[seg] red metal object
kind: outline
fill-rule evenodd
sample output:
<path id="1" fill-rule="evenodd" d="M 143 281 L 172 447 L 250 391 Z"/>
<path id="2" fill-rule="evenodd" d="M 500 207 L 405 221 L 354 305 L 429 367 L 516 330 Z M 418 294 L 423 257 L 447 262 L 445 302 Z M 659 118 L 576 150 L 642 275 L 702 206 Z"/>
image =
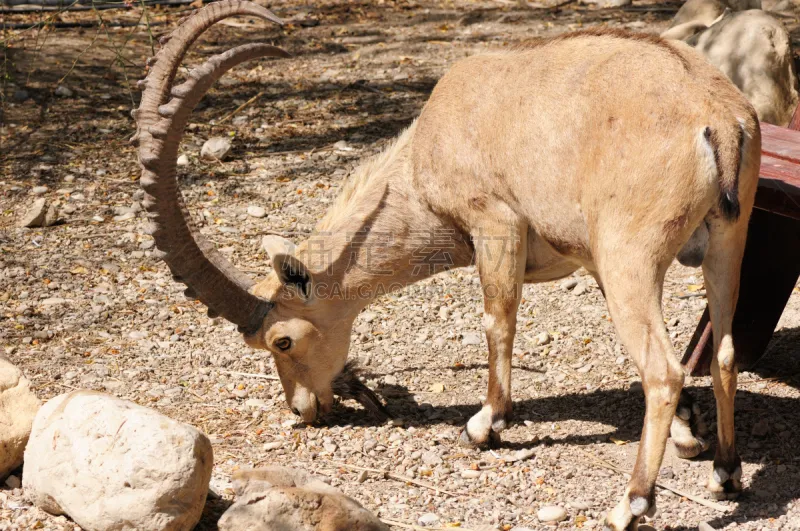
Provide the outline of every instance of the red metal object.
<path id="1" fill-rule="evenodd" d="M 759 184 L 742 266 L 740 293 L 733 324 L 734 343 L 740 367 L 747 368 L 759 360 L 764 353 L 800 274 L 800 131 L 793 129 L 800 129 L 800 109 L 797 110 L 788 129 L 762 123 L 762 157 Z M 705 375 L 709 373 L 713 349 L 713 335 L 707 307 L 682 359 L 685 370 L 692 375 Z"/>

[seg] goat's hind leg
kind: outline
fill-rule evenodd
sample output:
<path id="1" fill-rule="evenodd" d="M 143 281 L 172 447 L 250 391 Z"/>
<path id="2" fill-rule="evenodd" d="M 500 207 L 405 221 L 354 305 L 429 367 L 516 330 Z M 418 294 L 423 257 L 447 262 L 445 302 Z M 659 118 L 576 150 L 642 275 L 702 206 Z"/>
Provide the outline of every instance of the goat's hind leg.
<path id="1" fill-rule="evenodd" d="M 741 478 L 741 460 L 735 447 L 734 413 L 734 400 L 737 384 L 737 370 L 732 333 L 732 322 L 738 296 L 741 264 L 746 238 L 747 219 L 743 216 L 735 225 L 718 219 L 712 227 L 709 251 L 703 266 L 713 333 L 714 347 L 711 370 L 717 407 L 717 427 L 718 443 L 708 489 L 717 499 L 734 499 L 742 489 Z"/>
<path id="2" fill-rule="evenodd" d="M 481 228 L 480 235 L 474 237 L 477 269 L 480 275 L 484 299 L 484 325 L 489 351 L 489 378 L 487 399 L 481 410 L 470 418 L 460 437 L 461 444 L 466 446 L 495 445 L 500 442 L 499 434 L 510 420 L 512 407 L 511 394 L 511 362 L 516 326 L 517 311 L 520 299 L 526 259 L 526 242 L 524 225 L 511 223 L 492 223 Z"/>
<path id="3" fill-rule="evenodd" d="M 685 459 L 690 459 L 698 456 L 709 448 L 708 428 L 702 416 L 701 409 L 687 390 L 682 389 L 676 412 L 671 424 L 670 433 L 678 457 Z"/>
<path id="4" fill-rule="evenodd" d="M 643 430 L 634 469 L 622 500 L 606 517 L 606 527 L 616 531 L 637 529 L 639 519 L 655 510 L 655 484 L 683 384 L 684 374 L 674 354 L 663 320 L 661 308 L 661 298 L 663 279 L 670 260 L 659 260 L 649 256 L 637 256 L 637 248 L 625 253 L 616 248 L 613 255 L 603 256 L 600 274 L 603 279 L 609 308 L 619 335 L 633 359 L 641 375 L 646 403 L 646 411 Z"/>

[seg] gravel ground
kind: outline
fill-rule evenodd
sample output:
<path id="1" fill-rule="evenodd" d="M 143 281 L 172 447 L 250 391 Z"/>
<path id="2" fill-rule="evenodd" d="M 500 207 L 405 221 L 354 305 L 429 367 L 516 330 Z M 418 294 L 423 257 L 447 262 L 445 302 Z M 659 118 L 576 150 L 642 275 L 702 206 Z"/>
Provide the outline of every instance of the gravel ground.
<path id="1" fill-rule="evenodd" d="M 595 281 L 580 271 L 569 289 L 564 282 L 525 287 L 514 357 L 515 423 L 503 434 L 504 446 L 493 451 L 464 450 L 456 444 L 461 425 L 479 408 L 488 380 L 478 277 L 472 269 L 452 271 L 374 303 L 356 321 L 350 355 L 363 365 L 365 381 L 384 396 L 396 423 L 378 426 L 356 405 L 345 401 L 319 425 L 303 427 L 287 408 L 269 354 L 247 348 L 230 323 L 206 318 L 205 309 L 185 299 L 163 265 L 151 257 L 153 242 L 143 231 L 135 153 L 126 141 L 134 128 L 128 112 L 139 95 L 128 90 L 150 52 L 150 36 L 142 28 L 109 28 L 12 31 L 13 47 L 5 50 L 7 72 L 0 142 L 6 155 L 0 191 L 0 338 L 7 356 L 24 370 L 43 400 L 79 388 L 102 390 L 195 425 L 211 436 L 216 458 L 211 497 L 200 529 L 211 529 L 232 498 L 229 477 L 236 468 L 276 464 L 302 467 L 324 477 L 383 518 L 407 525 L 477 529 L 546 529 L 535 517 L 541 507 L 561 504 L 568 512 L 562 528 L 596 528 L 624 491 L 625 476 L 602 466 L 598 459 L 628 471 L 634 463 L 645 408 L 637 374 L 617 338 Z M 266 40 L 292 51 L 293 59 L 246 64 L 227 75 L 195 114 L 183 146 L 189 165 L 181 167 L 183 192 L 202 230 L 240 267 L 261 278 L 269 268 L 257 242 L 265 231 L 280 232 L 296 240 L 310 231 L 359 159 L 375 152 L 414 119 L 438 76 L 456 59 L 521 40 L 599 24 L 645 30 L 662 30 L 677 4 L 638 4 L 627 10 L 598 10 L 571 4 L 559 10 L 523 10 L 510 1 L 322 1 L 311 8 L 293 0 L 272 7 L 292 23 L 282 30 L 249 19 L 236 19 L 211 30 L 189 58 L 190 63 L 244 41 Z M 662 489 L 658 497 L 659 512 L 650 524 L 659 529 L 694 529 L 703 521 L 718 529 L 800 529 L 800 458 L 792 440 L 800 435 L 796 412 L 800 403 L 800 296 L 794 293 L 768 354 L 752 372 L 743 373 L 737 403 L 737 430 L 744 466 L 745 495 L 722 512 Z M 705 305 L 700 271 L 674 266 L 668 274 L 664 298 L 665 317 L 677 352 L 682 352 Z M 66 517 L 51 517 L 31 506 L 13 482 L 0 489 L 0 529 L 76 529 Z M 703 487 L 713 453 L 682 462 L 668 445 L 660 482 L 708 501 Z M 58 205 L 61 223 L 44 229 L 21 229 L 17 223 L 38 196 Z M 211 164 L 199 160 L 200 145 L 211 136 L 230 136 L 234 147 L 228 162 Z M 713 425 L 713 396 L 708 377 L 686 380 Z M 175 10 L 149 12 L 155 34 L 165 32 L 179 17 Z M 61 14 L 64 22 L 97 20 L 91 13 Z M 103 18 L 136 21 L 142 12 L 134 9 Z M 263 207 L 266 217 L 247 215 L 248 206 Z M 255 100 L 221 124 L 224 117 L 255 96 Z M 796 36 L 797 17 L 785 19 Z"/>

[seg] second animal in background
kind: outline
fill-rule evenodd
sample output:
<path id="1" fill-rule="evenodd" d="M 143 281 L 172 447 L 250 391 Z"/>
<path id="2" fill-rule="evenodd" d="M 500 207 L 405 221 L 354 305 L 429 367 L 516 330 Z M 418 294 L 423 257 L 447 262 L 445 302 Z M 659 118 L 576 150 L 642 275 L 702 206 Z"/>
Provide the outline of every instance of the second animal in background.
<path id="1" fill-rule="evenodd" d="M 784 127 L 788 125 L 798 104 L 798 83 L 794 68 L 790 37 L 788 32 L 777 18 L 762 9 L 760 0 L 688 0 L 677 13 L 670 28 L 661 34 L 663 38 L 681 40 L 694 47 L 736 84 L 755 108 L 760 121 Z"/>

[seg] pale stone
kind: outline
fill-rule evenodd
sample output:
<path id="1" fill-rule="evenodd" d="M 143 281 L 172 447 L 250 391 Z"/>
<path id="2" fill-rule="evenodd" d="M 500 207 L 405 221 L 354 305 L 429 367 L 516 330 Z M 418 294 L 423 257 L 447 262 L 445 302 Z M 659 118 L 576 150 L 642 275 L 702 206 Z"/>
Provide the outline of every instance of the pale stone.
<path id="1" fill-rule="evenodd" d="M 317 531 L 319 522 L 325 522 L 325 529 L 346 529 L 350 531 L 388 531 L 388 526 L 354 500 L 333 487 L 303 471 L 277 466 L 235 472 L 233 479 L 237 500 L 223 515 L 217 524 L 220 531 L 258 530 L 263 531 Z"/>
<path id="2" fill-rule="evenodd" d="M 436 525 L 439 521 L 440 517 L 434 513 L 426 513 L 418 518 L 418 523 L 422 526 L 432 526 Z"/>
<path id="3" fill-rule="evenodd" d="M 544 523 L 549 522 L 559 522 L 565 520 L 567 517 L 567 511 L 563 507 L 557 506 L 543 506 L 537 513 L 537 517 L 539 521 Z"/>
<path id="4" fill-rule="evenodd" d="M 19 225 L 22 227 L 26 227 L 31 228 L 44 226 L 47 213 L 47 200 L 44 198 L 40 198 L 35 200 L 25 212 L 20 219 Z"/>
<path id="5" fill-rule="evenodd" d="M 55 91 L 55 95 L 61 97 L 72 97 L 73 95 L 73 91 L 67 87 L 63 85 L 58 85 Z"/>
<path id="6" fill-rule="evenodd" d="M 223 137 L 213 137 L 204 143 L 201 149 L 201 158 L 208 160 L 217 160 L 224 161 L 232 147 L 230 139 Z"/>
<path id="7" fill-rule="evenodd" d="M 24 377 L 21 371 L 7 360 L 0 356 L 0 427 L 0 481 L 22 463 L 25 446 L 30 435 L 34 418 L 42 404 L 30 389 L 29 381 Z"/>
<path id="8" fill-rule="evenodd" d="M 257 218 L 262 218 L 266 216 L 266 211 L 263 207 L 255 205 L 251 205 L 247 207 L 247 215 Z"/>
<path id="9" fill-rule="evenodd" d="M 192 427 L 169 418 L 151 409 L 95 391 L 77 391 L 52 398 L 37 414 L 25 453 L 23 485 L 30 500 L 40 508 L 55 515 L 66 514 L 86 530 L 144 529 L 153 530 L 190 530 L 198 523 L 204 506 L 213 464 L 211 444 L 205 435 Z"/>

